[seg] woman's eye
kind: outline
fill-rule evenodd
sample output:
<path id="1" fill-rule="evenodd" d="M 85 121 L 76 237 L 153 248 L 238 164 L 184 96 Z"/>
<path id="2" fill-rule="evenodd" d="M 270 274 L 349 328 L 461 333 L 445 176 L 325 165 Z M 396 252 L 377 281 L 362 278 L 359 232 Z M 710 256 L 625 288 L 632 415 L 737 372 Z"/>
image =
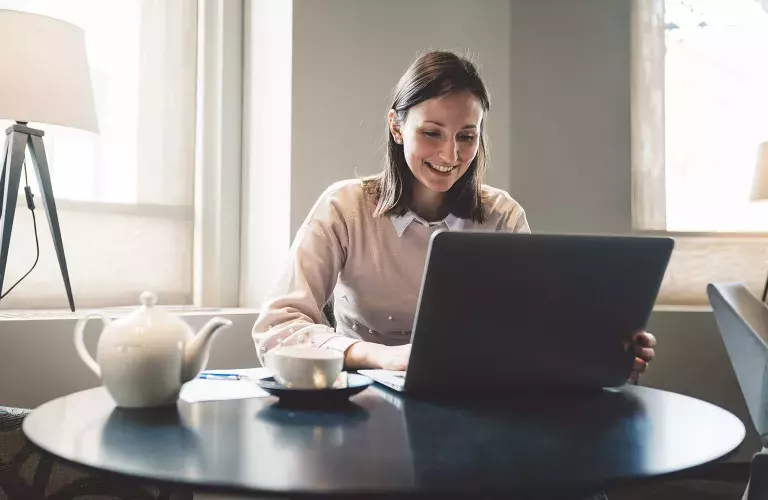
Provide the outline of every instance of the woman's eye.
<path id="1" fill-rule="evenodd" d="M 457 136 L 457 140 L 461 142 L 465 142 L 469 143 L 474 141 L 477 135 L 469 134 L 462 134 Z M 442 137 L 442 133 L 438 131 L 424 131 L 423 134 L 426 138 L 437 139 Z"/>

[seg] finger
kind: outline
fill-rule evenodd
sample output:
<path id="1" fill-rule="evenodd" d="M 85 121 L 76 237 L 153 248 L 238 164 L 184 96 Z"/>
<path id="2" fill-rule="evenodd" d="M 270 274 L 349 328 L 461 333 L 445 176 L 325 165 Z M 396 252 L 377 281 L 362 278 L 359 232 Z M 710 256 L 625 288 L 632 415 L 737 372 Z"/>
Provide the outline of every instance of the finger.
<path id="1" fill-rule="evenodd" d="M 633 372 L 639 374 L 643 373 L 646 371 L 648 364 L 647 362 L 640 358 L 635 358 L 635 360 L 633 366 Z"/>
<path id="2" fill-rule="evenodd" d="M 640 332 L 635 338 L 635 344 L 645 347 L 654 347 L 657 343 L 655 336 L 650 333 L 646 332 Z"/>
<path id="3" fill-rule="evenodd" d="M 655 356 L 655 351 L 653 348 L 649 348 L 645 347 L 635 346 L 635 355 L 640 358 L 647 362 L 649 362 L 653 360 Z"/>

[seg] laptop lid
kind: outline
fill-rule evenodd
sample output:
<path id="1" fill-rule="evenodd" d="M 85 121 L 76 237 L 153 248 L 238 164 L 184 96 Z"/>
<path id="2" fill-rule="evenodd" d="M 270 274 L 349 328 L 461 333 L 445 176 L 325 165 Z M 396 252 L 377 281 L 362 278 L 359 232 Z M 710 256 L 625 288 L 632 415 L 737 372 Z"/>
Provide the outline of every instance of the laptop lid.
<path id="1" fill-rule="evenodd" d="M 431 238 L 414 325 L 411 356 L 405 382 L 406 392 L 427 394 L 438 393 L 460 394 L 535 390 L 543 388 L 596 388 L 617 386 L 626 382 L 634 360 L 633 350 L 626 348 L 634 333 L 644 329 L 656 298 L 674 243 L 672 239 L 664 237 L 604 236 L 438 231 Z"/>

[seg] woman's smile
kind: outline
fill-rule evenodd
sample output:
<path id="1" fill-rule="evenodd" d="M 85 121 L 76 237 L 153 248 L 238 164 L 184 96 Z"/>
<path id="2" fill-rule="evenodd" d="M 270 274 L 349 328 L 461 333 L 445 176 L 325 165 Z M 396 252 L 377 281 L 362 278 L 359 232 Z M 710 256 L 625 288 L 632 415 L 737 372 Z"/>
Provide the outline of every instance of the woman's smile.
<path id="1" fill-rule="evenodd" d="M 454 165 L 452 166 L 447 166 L 438 164 L 434 164 L 424 160 L 425 165 L 426 165 L 434 172 L 445 175 L 450 174 L 458 166 Z"/>

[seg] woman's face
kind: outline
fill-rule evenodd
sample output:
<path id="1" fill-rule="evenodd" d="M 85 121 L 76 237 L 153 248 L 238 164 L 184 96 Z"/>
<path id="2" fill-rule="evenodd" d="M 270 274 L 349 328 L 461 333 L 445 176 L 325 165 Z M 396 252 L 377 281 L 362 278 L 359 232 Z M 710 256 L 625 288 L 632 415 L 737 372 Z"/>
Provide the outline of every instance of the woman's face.
<path id="1" fill-rule="evenodd" d="M 461 92 L 427 100 L 409 109 L 404 123 L 397 123 L 395 112 L 391 110 L 388 117 L 391 131 L 395 140 L 403 145 L 406 162 L 419 184 L 433 193 L 445 193 L 465 174 L 478 152 L 481 122 L 483 118 L 483 110 L 479 100 L 470 92 Z"/>

